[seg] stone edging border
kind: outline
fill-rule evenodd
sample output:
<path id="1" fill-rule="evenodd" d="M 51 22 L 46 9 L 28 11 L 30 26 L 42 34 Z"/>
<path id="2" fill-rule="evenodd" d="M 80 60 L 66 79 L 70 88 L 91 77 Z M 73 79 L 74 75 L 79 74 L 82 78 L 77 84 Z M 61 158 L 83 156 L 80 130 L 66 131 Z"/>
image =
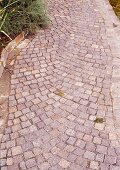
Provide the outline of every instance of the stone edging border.
<path id="1" fill-rule="evenodd" d="M 120 21 L 116 15 L 115 14 L 112 7 L 109 2 L 109 0 L 95 0 L 97 5 L 98 5 L 99 9 L 100 12 L 104 20 L 106 28 L 106 32 L 109 45 L 111 49 L 111 52 L 113 56 L 112 67 L 112 81 L 111 90 L 111 94 L 113 101 L 113 111 L 114 125 L 114 129 L 115 127 L 113 134 L 114 132 L 116 133 L 118 142 L 120 142 Z"/>
<path id="2" fill-rule="evenodd" d="M 19 54 L 20 50 L 25 48 L 30 42 L 30 40 L 29 39 L 25 39 L 25 35 L 23 31 L 21 34 L 20 34 L 6 46 L 3 50 L 1 54 L 0 63 L 0 77 L 1 79 L 4 70 L 6 66 L 11 65 L 11 66 L 14 65 L 14 61 L 15 62 L 18 57 L 19 59 Z M 0 141 L 1 139 L 1 138 L 3 134 L 5 126 L 6 126 L 7 118 L 8 114 L 7 116 L 6 114 L 5 119 L 0 119 Z M 4 96 L 0 96 L 0 100 L 1 99 L 4 97 L 5 101 L 4 99 L 4 103 L 8 100 L 9 96 Z M 1 123 L 2 121 L 2 125 Z M 7 111 L 7 108 L 6 109 Z"/>
<path id="3" fill-rule="evenodd" d="M 24 39 L 24 35 L 25 35 L 23 31 L 21 34 L 20 34 L 6 46 L 2 51 L 0 61 L 0 79 L 2 75 L 5 67 L 7 63 L 7 59 L 8 61 L 9 57 L 12 58 L 16 53 L 17 47 Z"/>

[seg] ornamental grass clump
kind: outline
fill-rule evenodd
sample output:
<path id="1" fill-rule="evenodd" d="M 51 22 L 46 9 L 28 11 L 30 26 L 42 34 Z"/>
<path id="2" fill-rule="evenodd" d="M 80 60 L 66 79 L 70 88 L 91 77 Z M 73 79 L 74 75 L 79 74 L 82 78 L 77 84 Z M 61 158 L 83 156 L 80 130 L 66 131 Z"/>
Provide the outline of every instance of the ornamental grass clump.
<path id="1" fill-rule="evenodd" d="M 47 20 L 44 3 L 43 4 L 42 0 L 0 0 L 0 47 L 5 45 L 6 42 L 11 40 L 16 36 L 23 31 L 24 31 L 31 34 L 35 33 L 38 28 L 42 27 L 46 27 L 48 19 Z"/>

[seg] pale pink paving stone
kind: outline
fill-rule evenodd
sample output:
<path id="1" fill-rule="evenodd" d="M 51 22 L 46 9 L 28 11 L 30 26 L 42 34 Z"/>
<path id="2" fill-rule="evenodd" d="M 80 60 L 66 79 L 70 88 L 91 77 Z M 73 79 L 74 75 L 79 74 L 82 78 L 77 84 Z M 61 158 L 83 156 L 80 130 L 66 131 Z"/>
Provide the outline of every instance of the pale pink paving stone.
<path id="1" fill-rule="evenodd" d="M 13 165 L 13 159 L 11 158 L 7 158 L 6 164 L 9 165 L 7 166 Z"/>
<path id="2" fill-rule="evenodd" d="M 12 152 L 12 154 L 13 156 L 21 154 L 23 152 L 21 146 L 16 146 L 11 148 Z"/>
<path id="3" fill-rule="evenodd" d="M 84 158 L 86 158 L 90 160 L 94 160 L 95 158 L 95 153 L 94 152 L 86 151 L 84 154 Z"/>
<path id="4" fill-rule="evenodd" d="M 64 159 L 60 159 L 62 160 L 59 162 L 59 164 L 62 168 L 66 168 L 65 169 L 69 167 L 70 163 Z"/>
<path id="5" fill-rule="evenodd" d="M 91 161 L 90 166 L 91 169 L 97 169 L 95 170 L 99 169 L 99 163 L 95 161 Z"/>

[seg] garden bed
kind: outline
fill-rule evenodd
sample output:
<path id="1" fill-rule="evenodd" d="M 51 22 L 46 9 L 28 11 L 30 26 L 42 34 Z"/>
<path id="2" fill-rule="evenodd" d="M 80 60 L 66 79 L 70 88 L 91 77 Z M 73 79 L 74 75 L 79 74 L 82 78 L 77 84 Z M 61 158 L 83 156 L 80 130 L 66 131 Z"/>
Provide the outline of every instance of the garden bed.
<path id="1" fill-rule="evenodd" d="M 28 34 L 35 34 L 36 30 L 42 27 L 46 27 L 47 23 L 48 20 L 46 16 L 44 2 L 43 4 L 42 0 L 0 0 L 0 54 L 2 50 L 12 39 L 13 39 L 19 34 L 23 31 Z"/>
<path id="2" fill-rule="evenodd" d="M 115 12 L 119 19 L 120 19 L 120 0 L 109 0 L 111 5 L 112 5 L 113 8 Z"/>

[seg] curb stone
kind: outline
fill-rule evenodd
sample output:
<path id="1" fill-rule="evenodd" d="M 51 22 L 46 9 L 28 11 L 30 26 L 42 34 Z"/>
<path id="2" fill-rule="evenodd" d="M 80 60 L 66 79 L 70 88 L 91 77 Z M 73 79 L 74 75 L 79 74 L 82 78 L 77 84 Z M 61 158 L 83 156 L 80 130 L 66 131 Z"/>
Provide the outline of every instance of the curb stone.
<path id="1" fill-rule="evenodd" d="M 110 45 L 111 51 L 113 56 L 112 69 L 113 67 L 112 74 L 112 78 L 111 93 L 113 101 L 113 112 L 114 124 L 115 132 L 117 135 L 119 142 L 120 142 L 120 106 L 120 21 L 116 15 L 115 14 L 112 7 L 109 2 L 108 0 L 104 0 L 98 1 L 100 0 L 95 0 L 100 10 L 101 14 L 104 19 L 105 23 L 107 36 L 109 45 Z"/>
<path id="2" fill-rule="evenodd" d="M 28 39 L 24 39 L 24 33 L 22 33 L 19 35 L 12 41 L 7 45 L 5 49 L 4 48 L 1 55 L 0 64 L 0 79 L 2 78 L 4 69 L 6 66 L 7 65 L 12 65 L 10 66 L 14 65 L 15 59 L 16 61 L 17 56 L 19 57 L 18 53 L 20 50 L 25 48 L 30 42 L 30 40 Z M 5 125 L 7 120 L 8 113 L 7 109 L 8 111 L 8 106 L 7 102 L 8 104 L 9 92 L 8 95 L 0 94 L 0 106 L 3 106 L 4 105 L 5 114 L 3 118 L 2 116 L 0 119 L 0 141 L 1 139 L 2 133 L 4 130 Z"/>
<path id="3" fill-rule="evenodd" d="M 20 42 L 22 42 L 22 41 L 24 38 L 24 32 L 23 32 L 20 34 L 6 46 L 3 50 L 1 54 L 0 63 L 0 79 L 2 75 L 5 67 L 7 63 L 7 61 L 9 58 L 13 58 L 16 54 L 17 47 Z"/>

